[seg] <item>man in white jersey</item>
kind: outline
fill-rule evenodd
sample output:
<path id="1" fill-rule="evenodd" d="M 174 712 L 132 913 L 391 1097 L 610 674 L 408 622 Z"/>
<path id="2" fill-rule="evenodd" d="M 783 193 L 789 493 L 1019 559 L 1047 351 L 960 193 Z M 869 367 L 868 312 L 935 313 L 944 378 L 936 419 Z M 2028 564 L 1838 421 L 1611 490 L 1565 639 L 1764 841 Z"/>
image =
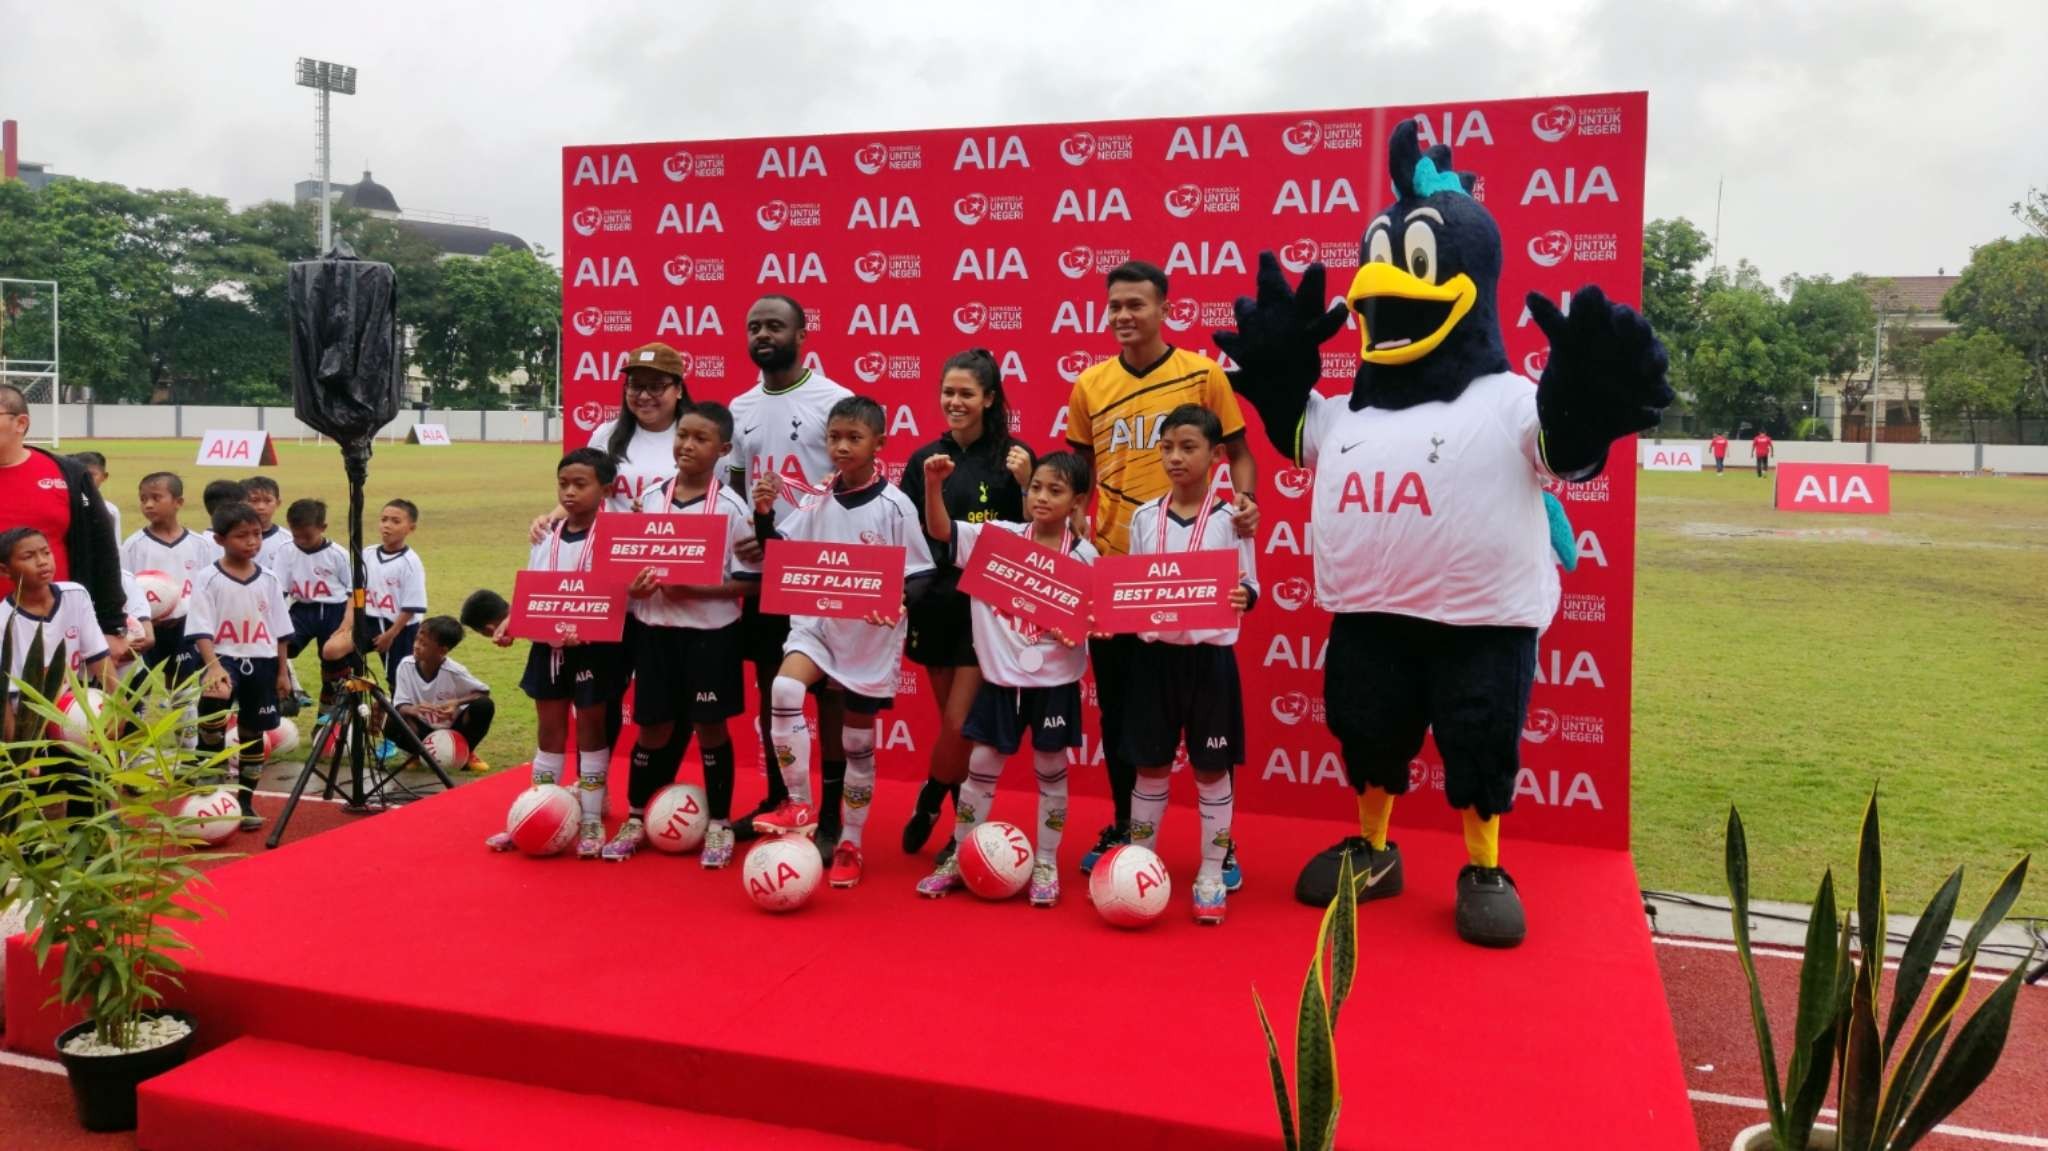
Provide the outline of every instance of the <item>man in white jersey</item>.
<path id="1" fill-rule="evenodd" d="M 770 513 L 777 524 L 805 498 L 802 486 L 827 484 L 834 470 L 826 446 L 825 425 L 832 406 L 852 392 L 802 364 L 806 316 L 800 303 L 786 295 L 766 295 L 752 305 L 746 319 L 749 358 L 761 372 L 759 381 L 729 405 L 734 423 L 733 445 L 727 462 L 727 487 L 746 493 L 760 476 L 773 473 L 788 481 Z M 754 665 L 759 707 L 760 740 L 770 790 L 759 808 L 736 817 L 733 828 L 741 838 L 752 837 L 752 815 L 771 812 L 787 798 L 773 755 L 769 696 L 789 629 L 788 617 L 761 614 L 756 599 L 745 600 L 739 638 L 744 658 Z M 836 690 L 819 696 L 822 780 L 820 846 L 828 857 L 836 840 L 838 804 L 846 760 L 837 735 L 841 728 L 841 700 Z M 760 559 L 757 542 L 742 554 L 753 563 Z"/>

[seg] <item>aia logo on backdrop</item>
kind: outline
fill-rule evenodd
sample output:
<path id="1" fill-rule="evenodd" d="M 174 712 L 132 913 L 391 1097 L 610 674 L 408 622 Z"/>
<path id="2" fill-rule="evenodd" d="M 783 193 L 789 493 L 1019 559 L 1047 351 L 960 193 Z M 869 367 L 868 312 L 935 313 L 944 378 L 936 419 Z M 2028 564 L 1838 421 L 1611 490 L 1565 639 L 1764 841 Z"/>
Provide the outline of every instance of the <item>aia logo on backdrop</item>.
<path id="1" fill-rule="evenodd" d="M 725 156 L 721 153 L 695 154 L 687 150 L 678 150 L 663 159 L 661 166 L 664 176 L 671 182 L 680 183 L 694 176 L 700 178 L 723 176 L 725 172 Z"/>
<path id="2" fill-rule="evenodd" d="M 664 279 L 672 286 L 680 286 L 692 282 L 705 283 L 725 281 L 725 263 L 723 257 L 702 257 L 694 258 L 688 255 L 678 255 L 665 262 L 662 269 Z"/>
<path id="3" fill-rule="evenodd" d="M 1358 265 L 1358 244 L 1355 239 L 1319 240 L 1309 237 L 1301 237 L 1280 246 L 1276 254 L 1284 268 L 1295 274 L 1303 272 L 1313 263 L 1320 262 L 1330 269 L 1353 268 Z"/>
<path id="4" fill-rule="evenodd" d="M 1055 365 L 1057 373 L 1067 384 L 1074 384 L 1085 371 L 1096 363 L 1106 360 L 1107 356 L 1083 350 L 1077 350 L 1066 353 L 1058 358 Z"/>
<path id="5" fill-rule="evenodd" d="M 1312 600 L 1313 588 L 1305 577 L 1290 577 L 1275 583 L 1271 587 L 1272 598 L 1284 610 L 1291 612 L 1299 610 Z"/>
<path id="6" fill-rule="evenodd" d="M 1106 272 L 1130 259 L 1130 248 L 1092 248 L 1086 245 L 1073 245 L 1061 251 L 1056 261 L 1062 274 L 1070 279 L 1078 279 Z"/>
<path id="7" fill-rule="evenodd" d="M 856 277 L 864 283 L 876 283 L 885 280 L 921 279 L 921 256 L 917 254 L 890 254 L 875 249 L 854 257 L 853 268 Z"/>
<path id="8" fill-rule="evenodd" d="M 856 149 L 852 158 L 855 168 L 864 175 L 874 175 L 884 171 L 915 171 L 923 169 L 922 148 L 920 144 L 890 145 L 878 141 L 866 144 Z"/>
<path id="9" fill-rule="evenodd" d="M 1132 136 L 1128 134 L 1098 134 L 1085 131 L 1077 131 L 1063 138 L 1058 149 L 1062 160 L 1070 166 L 1080 167 L 1092 161 L 1128 161 L 1133 157 Z"/>
<path id="10" fill-rule="evenodd" d="M 1289 467 L 1276 472 L 1274 479 L 1276 489 L 1284 496 L 1291 499 L 1298 499 L 1308 493 L 1313 484 L 1313 473 L 1306 468 Z"/>
<path id="11" fill-rule="evenodd" d="M 1282 147 L 1289 153 L 1296 156 L 1306 156 L 1318 150 L 1355 150 L 1363 147 L 1364 135 L 1362 122 L 1349 121 L 1324 123 L 1313 119 L 1302 119 L 1281 130 Z"/>
<path id="12" fill-rule="evenodd" d="M 792 202 L 774 198 L 759 206 L 755 214 L 757 225 L 765 231 L 774 232 L 786 228 L 817 228 L 822 220 L 821 204 L 814 202 Z"/>
<path id="13" fill-rule="evenodd" d="M 1622 130 L 1622 112 L 1618 106 L 1579 108 L 1561 102 L 1536 112 L 1531 119 L 1531 132 L 1544 143 L 1556 143 L 1574 135 L 1583 137 L 1619 135 Z"/>
<path id="14" fill-rule="evenodd" d="M 974 226 L 986 221 L 999 222 L 1011 222 L 1022 219 L 1024 214 L 1022 195 L 970 193 L 956 198 L 953 208 L 956 220 L 963 225 Z"/>
<path id="15" fill-rule="evenodd" d="M 1204 186 L 1192 183 L 1185 183 L 1169 189 L 1164 198 L 1165 207 L 1170 215 L 1178 219 L 1185 219 L 1198 214 L 1230 214 L 1239 211 L 1241 198 L 1240 189 L 1235 186 Z"/>
<path id="16" fill-rule="evenodd" d="M 1286 726 L 1295 726 L 1307 721 L 1319 723 L 1325 722 L 1326 713 L 1323 700 L 1297 690 L 1276 694 L 1270 702 L 1270 712 L 1276 720 Z"/>
<path id="17" fill-rule="evenodd" d="M 632 214 L 630 209 L 604 209 L 594 206 L 587 206 L 574 212 L 571 217 L 571 227 L 579 236 L 590 237 L 602 232 L 630 232 L 632 227 Z"/>
<path id="18" fill-rule="evenodd" d="M 964 334 L 975 334 L 984 331 L 1021 331 L 1023 326 L 1022 307 L 1015 305 L 989 305 L 979 302 L 969 302 L 957 306 L 953 312 L 953 321 L 957 330 Z"/>

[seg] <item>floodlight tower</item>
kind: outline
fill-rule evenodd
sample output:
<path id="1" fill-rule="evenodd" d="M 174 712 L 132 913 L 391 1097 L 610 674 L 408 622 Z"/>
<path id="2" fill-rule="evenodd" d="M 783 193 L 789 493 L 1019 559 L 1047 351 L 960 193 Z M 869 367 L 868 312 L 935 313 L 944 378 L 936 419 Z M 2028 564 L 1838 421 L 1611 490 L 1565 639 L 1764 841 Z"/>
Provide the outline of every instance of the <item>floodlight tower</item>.
<path id="1" fill-rule="evenodd" d="M 330 97 L 332 93 L 355 95 L 357 70 L 352 67 L 301 57 L 296 63 L 296 84 L 318 90 L 317 135 L 321 185 L 321 223 L 319 255 L 323 258 L 332 247 L 330 187 L 331 141 Z"/>

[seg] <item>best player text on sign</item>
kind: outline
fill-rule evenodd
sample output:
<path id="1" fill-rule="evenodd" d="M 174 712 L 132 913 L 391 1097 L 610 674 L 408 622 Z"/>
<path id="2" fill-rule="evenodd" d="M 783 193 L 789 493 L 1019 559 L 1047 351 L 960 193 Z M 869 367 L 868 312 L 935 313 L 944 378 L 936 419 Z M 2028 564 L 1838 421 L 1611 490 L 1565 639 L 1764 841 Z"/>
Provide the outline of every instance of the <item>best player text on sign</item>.
<path id="1" fill-rule="evenodd" d="M 984 530 L 977 535 L 972 557 L 957 586 L 964 593 L 1001 612 L 1078 642 L 1090 631 L 1086 619 L 1094 579 L 1089 565 L 1071 554 L 1060 554 L 1009 531 Z"/>
<path id="2" fill-rule="evenodd" d="M 766 544 L 762 577 L 761 608 L 763 613 L 862 619 L 873 613 L 895 618 L 903 615 L 904 548 L 890 545 L 860 545 L 779 539 Z"/>
<path id="3" fill-rule="evenodd" d="M 608 513 L 595 518 L 593 530 L 593 572 L 623 584 L 630 583 L 643 569 L 654 567 L 659 583 L 665 586 L 707 586 L 723 583 L 727 522 L 724 516 L 657 514 Z"/>
<path id="4" fill-rule="evenodd" d="M 516 573 L 511 615 L 507 625 L 512 636 L 555 645 L 572 639 L 580 643 L 616 642 L 622 638 L 625 616 L 625 587 L 593 572 L 565 572 L 522 570 Z"/>
<path id="5" fill-rule="evenodd" d="M 1232 551 L 1199 551 L 1184 553 L 1100 557 L 1094 569 L 1094 630 L 1109 633 L 1225 629 L 1238 625 L 1238 613 L 1228 603 L 1229 590 L 1238 583 L 1238 555 Z"/>

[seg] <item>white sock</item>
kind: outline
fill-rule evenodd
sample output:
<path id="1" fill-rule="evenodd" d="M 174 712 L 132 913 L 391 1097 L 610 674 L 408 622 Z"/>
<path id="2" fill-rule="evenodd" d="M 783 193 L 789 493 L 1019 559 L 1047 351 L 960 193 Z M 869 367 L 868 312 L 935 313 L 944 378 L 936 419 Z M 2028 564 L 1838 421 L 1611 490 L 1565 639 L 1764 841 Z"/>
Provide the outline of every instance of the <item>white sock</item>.
<path id="1" fill-rule="evenodd" d="M 810 736 L 804 715 L 805 687 L 799 680 L 777 675 L 771 689 L 771 732 L 781 775 L 792 802 L 807 805 L 812 801 L 809 775 Z"/>
<path id="2" fill-rule="evenodd" d="M 536 750 L 531 762 L 531 783 L 536 786 L 557 783 L 561 777 L 565 759 L 565 753 Z"/>
<path id="3" fill-rule="evenodd" d="M 1068 798 L 1068 770 L 1065 751 L 1034 751 L 1034 764 L 1039 787 L 1038 827 L 1036 837 L 1036 855 L 1038 863 L 1055 863 L 1065 823 Z"/>
<path id="4" fill-rule="evenodd" d="M 983 744 L 974 744 L 970 752 L 967 778 L 960 784 L 960 793 L 955 806 L 954 837 L 956 844 L 964 844 L 979 824 L 990 818 L 994 796 L 1005 758 L 997 748 Z"/>
<path id="5" fill-rule="evenodd" d="M 1220 880 L 1225 859 L 1230 847 L 1230 832 L 1234 802 L 1234 791 L 1231 774 L 1225 773 L 1210 779 L 1196 778 L 1202 836 L 1201 857 L 1198 878 Z"/>
<path id="6" fill-rule="evenodd" d="M 870 716 L 848 716 L 849 721 L 842 729 L 842 744 L 846 765 L 842 798 L 842 841 L 860 847 L 865 824 L 872 806 L 876 769 L 874 753 L 875 733 Z"/>
<path id="7" fill-rule="evenodd" d="M 1168 800 L 1169 777 L 1151 778 L 1140 774 L 1132 792 L 1130 834 L 1132 843 L 1157 850 L 1159 829 Z"/>
<path id="8" fill-rule="evenodd" d="M 603 820 L 608 766 L 610 755 L 608 750 L 579 751 L 579 780 L 578 791 L 582 817 L 585 822 Z"/>

